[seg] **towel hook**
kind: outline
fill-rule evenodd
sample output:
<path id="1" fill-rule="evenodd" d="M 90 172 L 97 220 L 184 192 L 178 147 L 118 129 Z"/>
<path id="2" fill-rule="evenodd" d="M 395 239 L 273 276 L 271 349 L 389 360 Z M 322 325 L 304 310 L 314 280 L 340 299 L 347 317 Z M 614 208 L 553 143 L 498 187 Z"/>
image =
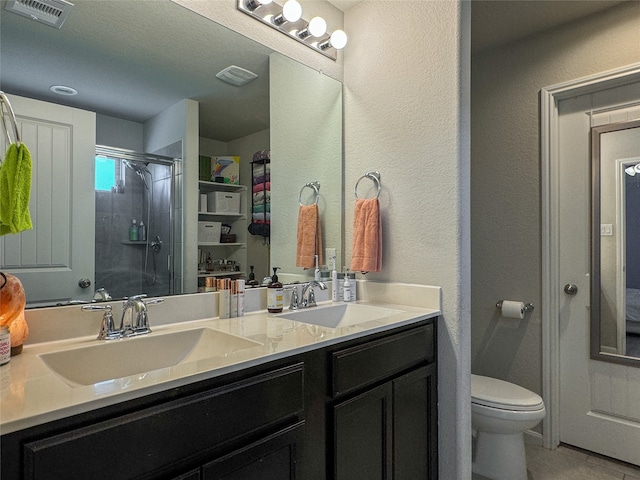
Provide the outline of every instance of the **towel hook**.
<path id="1" fill-rule="evenodd" d="M 15 136 L 15 143 L 19 146 L 21 142 L 16 119 L 14 112 L 12 108 L 9 100 L 4 92 L 0 91 L 0 114 L 2 117 L 2 123 L 4 132 L 9 146 L 13 143 L 9 133 L 10 128 L 7 124 L 7 121 L 4 114 L 8 114 L 10 123 Z M 5 106 L 7 111 L 5 113 Z"/>
<path id="2" fill-rule="evenodd" d="M 377 188 L 377 195 L 373 198 L 378 198 L 380 194 L 381 190 L 381 182 L 380 178 L 381 176 L 379 171 L 372 171 L 366 173 L 359 178 L 356 183 L 354 188 L 354 192 L 355 198 L 359 198 L 357 192 L 358 186 L 361 180 L 368 178 L 372 180 L 376 184 Z"/>
<path id="3" fill-rule="evenodd" d="M 315 199 L 316 200 L 312 203 L 317 205 L 319 197 L 320 182 L 316 181 L 317 182 L 311 182 L 304 184 L 299 193 L 299 205 L 301 206 L 305 206 L 302 202 L 302 194 L 304 189 L 306 188 L 310 188 L 314 190 Z"/>

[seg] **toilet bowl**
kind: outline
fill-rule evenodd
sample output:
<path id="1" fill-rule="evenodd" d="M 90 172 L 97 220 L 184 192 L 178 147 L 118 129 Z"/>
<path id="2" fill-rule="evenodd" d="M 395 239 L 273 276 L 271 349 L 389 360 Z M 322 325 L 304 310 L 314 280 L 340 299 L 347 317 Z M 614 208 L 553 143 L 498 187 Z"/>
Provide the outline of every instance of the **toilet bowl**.
<path id="1" fill-rule="evenodd" d="M 472 472 L 494 480 L 527 480 L 526 462 L 523 432 L 536 426 L 545 417 L 545 409 L 542 397 L 520 386 L 494 378 L 471 374 L 472 409 L 472 426 L 476 433 L 476 437 L 472 468 Z"/>

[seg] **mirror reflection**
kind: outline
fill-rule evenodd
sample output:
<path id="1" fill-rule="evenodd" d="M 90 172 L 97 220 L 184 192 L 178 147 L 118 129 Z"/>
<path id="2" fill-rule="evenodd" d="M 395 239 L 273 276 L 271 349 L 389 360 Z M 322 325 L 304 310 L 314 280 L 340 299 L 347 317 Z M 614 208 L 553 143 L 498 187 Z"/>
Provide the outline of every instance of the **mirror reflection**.
<path id="1" fill-rule="evenodd" d="M 592 358 L 621 363 L 639 362 L 640 356 L 640 250 L 637 246 L 640 238 L 640 140 L 640 120 L 592 127 L 592 160 L 594 168 L 593 189 L 593 224 L 592 247 L 593 252 L 591 324 L 592 330 Z"/>
<path id="2" fill-rule="evenodd" d="M 68 166 L 49 163 L 40 155 L 32 184 L 32 209 L 41 221 L 38 229 L 15 236 L 0 237 L 0 267 L 22 278 L 31 306 L 90 301 L 102 287 L 115 298 L 142 293 L 161 295 L 196 292 L 210 272 L 200 273 L 199 249 L 214 260 L 235 263 L 243 276 L 252 264 L 259 280 L 268 273 L 274 255 L 284 272 L 305 278 L 309 273 L 295 268 L 296 226 L 296 212 L 299 187 L 308 181 L 322 180 L 323 233 L 342 255 L 342 113 L 341 84 L 170 1 L 150 0 L 131 2 L 78 0 L 61 30 L 4 11 L 7 2 L 2 0 L 0 86 L 12 99 L 21 98 L 14 107 L 22 128 L 28 130 L 32 110 L 41 124 L 61 126 L 73 146 L 64 153 Z M 202 214 L 200 203 L 199 161 L 201 157 L 240 156 L 241 212 L 233 218 Z M 274 171 L 272 181 L 271 242 L 246 230 L 253 219 L 249 195 L 252 190 L 251 160 L 255 151 L 271 150 Z M 107 154 L 113 185 L 93 188 L 100 156 L 96 156 L 95 145 L 104 145 L 114 152 L 146 152 L 145 157 L 127 161 Z M 237 240 L 233 245 L 198 245 L 198 220 L 229 225 Z M 233 64 L 255 72 L 259 77 L 241 88 L 215 79 L 215 74 Z M 66 106 L 93 114 L 80 122 L 94 124 L 93 131 L 66 118 L 78 112 Z M 60 97 L 48 88 L 54 84 L 76 88 L 78 95 Z M 284 93 L 309 81 L 307 93 L 297 97 L 295 104 Z M 51 225 L 43 225 L 45 190 L 49 196 Z M 144 222 L 146 241 L 129 237 L 133 219 L 140 234 Z M 287 75 L 273 72 L 274 57 L 287 68 Z M 27 146 L 36 145 L 42 139 L 33 133 Z M 298 182 L 291 179 L 292 169 L 303 174 Z M 288 123 L 293 110 L 304 117 Z M 79 286 L 88 278 L 92 283 L 87 289 Z M 269 96 L 279 95 L 277 106 Z M 56 256 L 48 251 L 53 243 Z M 48 175 L 45 166 L 57 175 Z"/>

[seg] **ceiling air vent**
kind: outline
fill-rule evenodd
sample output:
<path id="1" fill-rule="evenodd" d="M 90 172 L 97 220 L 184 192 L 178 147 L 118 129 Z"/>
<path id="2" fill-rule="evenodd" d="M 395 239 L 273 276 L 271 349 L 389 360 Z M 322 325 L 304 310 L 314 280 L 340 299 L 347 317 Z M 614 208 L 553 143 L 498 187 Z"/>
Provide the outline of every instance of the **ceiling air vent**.
<path id="1" fill-rule="evenodd" d="M 8 0 L 6 10 L 32 19 L 60 29 L 74 5 L 64 0 Z"/>
<path id="2" fill-rule="evenodd" d="M 234 65 L 231 65 L 216 74 L 216 77 L 225 82 L 237 86 L 242 86 L 250 82 L 258 77 L 258 75 L 250 71 Z"/>

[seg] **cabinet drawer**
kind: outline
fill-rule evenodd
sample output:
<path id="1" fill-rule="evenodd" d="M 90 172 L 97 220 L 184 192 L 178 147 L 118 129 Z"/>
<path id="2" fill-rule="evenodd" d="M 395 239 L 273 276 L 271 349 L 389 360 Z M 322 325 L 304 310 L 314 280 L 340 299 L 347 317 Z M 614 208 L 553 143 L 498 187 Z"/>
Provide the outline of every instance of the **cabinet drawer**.
<path id="1" fill-rule="evenodd" d="M 303 364 L 296 364 L 222 387 L 68 432 L 24 444 L 25 479 L 107 479 L 111 480 L 134 478 L 215 448 L 229 441 L 299 414 L 304 410 L 303 379 Z"/>
<path id="2" fill-rule="evenodd" d="M 434 361 L 434 326 L 429 324 L 401 333 L 353 347 L 337 351 L 332 354 L 333 381 L 332 396 L 337 396 L 370 384 L 386 379 L 399 372 L 421 363 Z"/>

